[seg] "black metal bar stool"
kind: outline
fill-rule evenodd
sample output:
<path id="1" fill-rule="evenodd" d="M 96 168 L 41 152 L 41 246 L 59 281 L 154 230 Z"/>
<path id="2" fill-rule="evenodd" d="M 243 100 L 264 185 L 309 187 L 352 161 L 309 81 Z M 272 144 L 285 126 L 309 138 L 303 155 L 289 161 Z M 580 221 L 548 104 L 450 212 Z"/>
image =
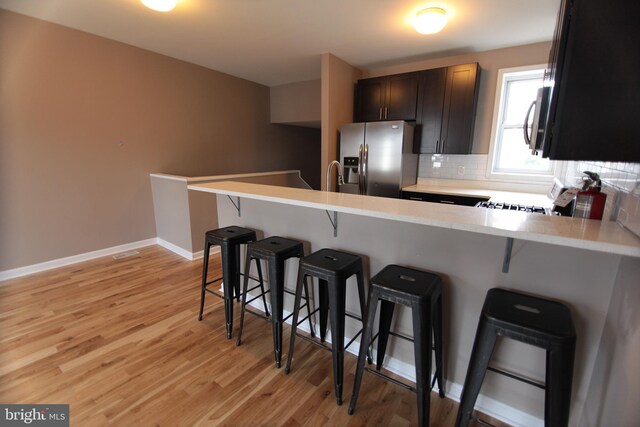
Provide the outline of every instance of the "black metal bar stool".
<path id="1" fill-rule="evenodd" d="M 488 291 L 481 314 L 462 394 L 456 422 L 456 426 L 466 426 L 473 417 L 472 412 L 486 372 L 490 370 L 541 388 L 545 389 L 545 426 L 564 426 L 568 425 L 576 338 L 574 325 L 569 308 L 561 303 L 502 289 L 495 288 Z M 546 367 L 545 384 L 540 384 L 505 371 L 488 366 L 498 336 L 514 339 L 546 350 Z"/>
<path id="2" fill-rule="evenodd" d="M 239 331 L 237 339 L 237 346 L 241 345 L 241 340 L 244 321 L 244 314 L 246 310 L 246 298 L 251 259 L 255 261 L 260 273 L 260 259 L 267 262 L 269 282 L 269 288 L 272 313 L 271 320 L 273 332 L 275 361 L 277 369 L 281 366 L 282 343 L 282 323 L 292 315 L 283 318 L 284 293 L 294 294 L 285 287 L 285 260 L 295 257 L 302 258 L 304 255 L 304 248 L 302 242 L 277 236 L 273 236 L 248 245 L 245 263 L 244 288 Z M 309 307 L 308 290 L 305 283 L 305 296 L 308 313 Z M 312 336 L 314 332 L 309 313 L 307 316 Z"/>
<path id="3" fill-rule="evenodd" d="M 358 317 L 346 312 L 346 282 L 349 277 L 356 275 L 361 315 L 365 310 L 364 276 L 361 257 L 349 253 L 328 249 L 322 249 L 300 260 L 298 275 L 289 352 L 285 372 L 290 372 L 295 342 L 297 321 L 299 313 L 303 285 L 308 275 L 319 279 L 319 308 L 313 312 L 320 311 L 320 341 L 325 342 L 328 314 L 331 313 L 331 330 L 332 344 L 330 348 L 300 334 L 299 337 L 321 347 L 332 351 L 333 359 L 333 373 L 336 398 L 338 406 L 342 404 L 344 350 L 361 334 L 362 328 L 345 347 L 344 341 L 346 316 L 362 321 L 362 317 Z"/>
<path id="4" fill-rule="evenodd" d="M 388 265 L 372 278 L 369 292 L 366 321 L 363 342 L 372 342 L 373 328 L 377 304 L 380 299 L 381 309 L 378 338 L 378 347 L 375 371 L 364 367 L 366 347 L 361 346 L 357 366 L 353 393 L 348 412 L 351 416 L 354 412 L 364 370 L 416 392 L 417 396 L 419 426 L 429 425 L 430 401 L 430 392 L 437 379 L 440 397 L 444 398 L 442 347 L 442 282 L 440 276 L 430 273 L 396 265 Z M 397 336 L 414 342 L 414 347 L 416 374 L 416 387 L 412 387 L 379 372 L 384 358 L 389 335 Z M 414 339 L 390 331 L 395 304 L 402 304 L 412 309 Z M 432 383 L 430 379 L 431 375 L 432 329 L 435 346 L 436 371 Z"/>
<path id="5" fill-rule="evenodd" d="M 225 300 L 225 316 L 227 339 L 231 339 L 233 323 L 233 302 L 234 294 L 239 301 L 240 295 L 240 245 L 256 241 L 256 231 L 236 226 L 229 226 L 223 228 L 207 231 L 205 237 L 200 309 L 198 320 L 202 320 L 206 291 Z M 207 280 L 210 249 L 214 244 L 221 247 L 223 277 L 219 277 L 210 281 Z M 208 288 L 209 284 L 223 280 L 223 296 Z M 261 288 L 264 295 L 262 272 L 258 268 L 258 285 L 251 289 Z M 263 299 L 265 310 L 268 316 L 266 299 Z"/>

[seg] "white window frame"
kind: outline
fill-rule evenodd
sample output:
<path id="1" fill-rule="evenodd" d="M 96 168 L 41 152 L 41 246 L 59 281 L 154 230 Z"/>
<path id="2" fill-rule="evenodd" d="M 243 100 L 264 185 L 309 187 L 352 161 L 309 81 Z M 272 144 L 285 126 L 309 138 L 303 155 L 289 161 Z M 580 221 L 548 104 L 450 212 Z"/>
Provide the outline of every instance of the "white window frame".
<path id="1" fill-rule="evenodd" d="M 551 170 L 548 174 L 534 173 L 527 171 L 494 171 L 497 154 L 498 140 L 501 136 L 500 129 L 503 116 L 506 93 L 505 92 L 507 78 L 511 75 L 517 73 L 527 74 L 537 70 L 544 70 L 547 64 L 537 64 L 535 65 L 507 68 L 499 69 L 496 87 L 496 91 L 492 121 L 492 126 L 487 169 L 486 174 L 487 179 L 494 180 L 532 184 L 552 184 L 555 177 L 559 177 L 562 172 L 562 166 L 559 162 L 551 161 L 552 166 Z M 522 144 L 525 144 L 524 139 Z"/>

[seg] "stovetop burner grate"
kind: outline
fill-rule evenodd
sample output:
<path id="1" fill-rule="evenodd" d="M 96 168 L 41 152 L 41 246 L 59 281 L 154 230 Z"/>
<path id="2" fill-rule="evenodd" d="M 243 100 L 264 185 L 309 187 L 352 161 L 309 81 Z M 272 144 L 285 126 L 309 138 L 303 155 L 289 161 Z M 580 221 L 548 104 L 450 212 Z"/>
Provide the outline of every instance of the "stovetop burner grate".
<path id="1" fill-rule="evenodd" d="M 549 214 L 548 210 L 542 207 L 537 206 L 516 204 L 498 202 L 482 201 L 475 205 L 477 207 L 493 209 L 501 210 L 505 210 L 525 212 L 530 213 Z"/>

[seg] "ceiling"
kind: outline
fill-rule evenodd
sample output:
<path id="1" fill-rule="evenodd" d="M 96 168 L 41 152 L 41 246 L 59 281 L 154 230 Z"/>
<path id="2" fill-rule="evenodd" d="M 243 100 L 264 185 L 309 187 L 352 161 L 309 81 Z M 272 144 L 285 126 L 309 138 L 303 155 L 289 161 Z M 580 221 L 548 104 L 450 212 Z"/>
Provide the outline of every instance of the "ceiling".
<path id="1" fill-rule="evenodd" d="M 168 14 L 148 10 L 137 0 L 0 0 L 0 7 L 146 49 L 269 86 L 320 78 L 320 55 L 329 52 L 354 66 L 365 69 L 424 59 L 551 40 L 560 0 L 451 0 L 444 2 L 400 0 L 179 0 L 176 9 Z M 445 7 L 451 19 L 442 32 L 434 35 L 420 35 L 412 28 L 409 19 L 416 11 L 431 5 Z"/>

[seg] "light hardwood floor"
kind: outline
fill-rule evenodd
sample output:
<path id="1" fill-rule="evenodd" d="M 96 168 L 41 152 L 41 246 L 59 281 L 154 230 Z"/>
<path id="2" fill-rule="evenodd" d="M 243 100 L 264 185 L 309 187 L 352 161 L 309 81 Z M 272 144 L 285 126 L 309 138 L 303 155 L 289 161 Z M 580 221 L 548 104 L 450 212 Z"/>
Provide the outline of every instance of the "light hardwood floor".
<path id="1" fill-rule="evenodd" d="M 119 260 L 107 257 L 0 283 L 0 403 L 69 403 L 72 426 L 154 426 L 226 425 L 231 426 L 407 426 L 417 424 L 416 396 L 407 390 L 365 373 L 356 412 L 352 417 L 346 413 L 352 387 L 356 357 L 350 354 L 345 357 L 345 404 L 337 407 L 333 393 L 330 353 L 297 339 L 295 363 L 289 376 L 273 364 L 271 328 L 268 323 L 252 316 L 247 317 L 242 347 L 225 338 L 224 307 L 220 299 L 208 294 L 203 322 L 198 320 L 201 261 L 190 262 L 156 245 L 139 250 L 141 254 Z M 452 426 L 458 405 L 450 399 L 440 399 L 432 393 L 431 426 Z M 212 258 L 211 266 L 219 271 L 220 263 Z M 284 346 L 288 350 L 288 330 L 286 326 Z M 486 417 L 495 426 L 505 425 Z"/>

